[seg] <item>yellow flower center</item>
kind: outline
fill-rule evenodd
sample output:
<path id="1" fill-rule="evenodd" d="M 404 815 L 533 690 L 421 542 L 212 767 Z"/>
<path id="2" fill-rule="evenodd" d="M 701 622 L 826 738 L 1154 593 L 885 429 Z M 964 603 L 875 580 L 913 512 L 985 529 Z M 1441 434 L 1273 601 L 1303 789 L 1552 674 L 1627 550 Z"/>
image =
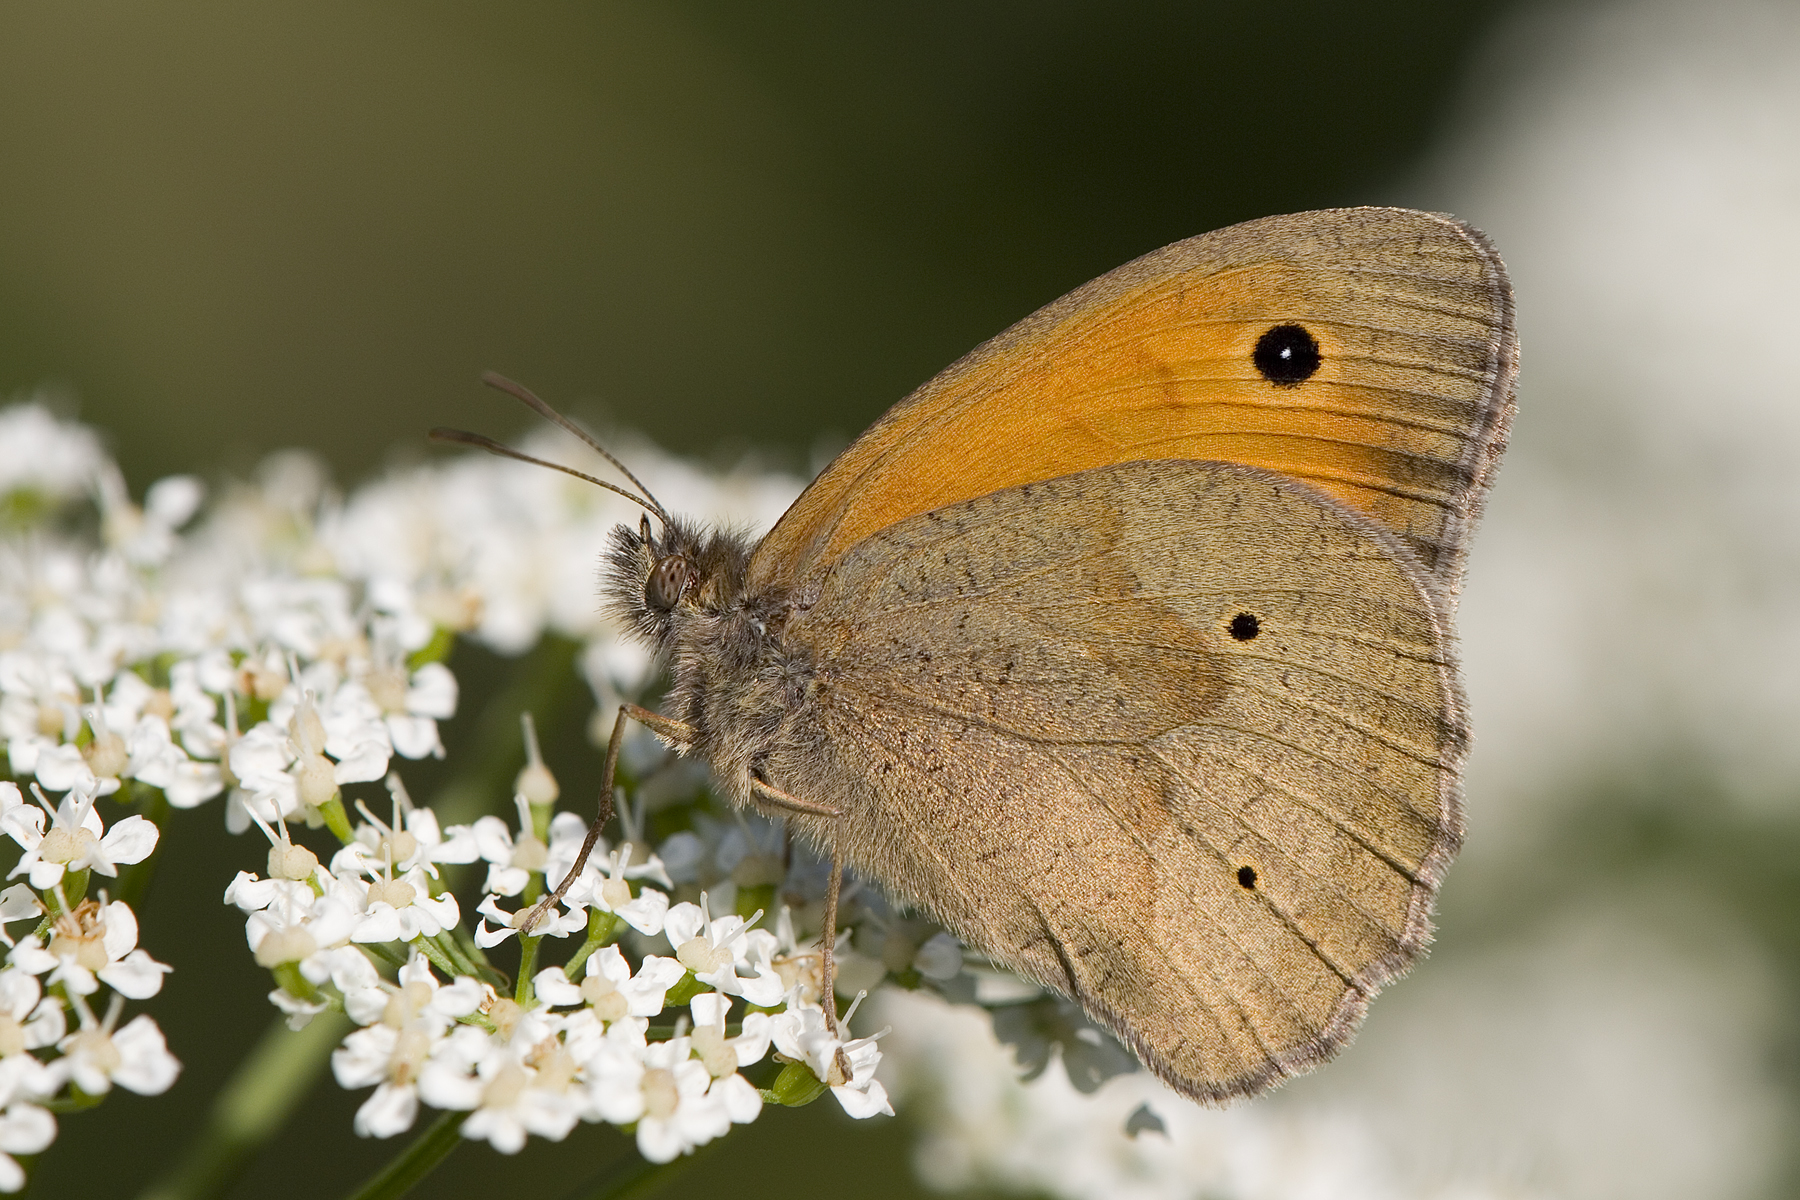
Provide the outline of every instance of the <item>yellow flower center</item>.
<path id="1" fill-rule="evenodd" d="M 368 894 L 368 903 L 385 902 L 397 909 L 405 907 L 414 901 L 418 893 L 414 886 L 403 880 L 385 880 L 377 879 L 370 884 Z"/>
<path id="2" fill-rule="evenodd" d="M 646 1070 L 641 1083 L 641 1088 L 644 1096 L 646 1116 L 666 1120 L 673 1115 L 679 1104 L 679 1093 L 673 1073 L 665 1069 Z"/>
<path id="3" fill-rule="evenodd" d="M 97 840 L 90 830 L 82 827 L 71 829 L 60 826 L 55 826 L 46 833 L 39 846 L 39 858 L 46 862 L 66 864 L 82 856 Z"/>
<path id="4" fill-rule="evenodd" d="M 715 946 L 702 934 L 685 942 L 677 949 L 677 959 L 685 967 L 699 975 L 715 971 L 731 960 L 731 955 L 722 948 Z"/>
<path id="5" fill-rule="evenodd" d="M 409 681 L 404 670 L 398 667 L 372 669 L 364 678 L 363 683 L 375 703 L 387 713 L 406 713 L 406 701 Z"/>

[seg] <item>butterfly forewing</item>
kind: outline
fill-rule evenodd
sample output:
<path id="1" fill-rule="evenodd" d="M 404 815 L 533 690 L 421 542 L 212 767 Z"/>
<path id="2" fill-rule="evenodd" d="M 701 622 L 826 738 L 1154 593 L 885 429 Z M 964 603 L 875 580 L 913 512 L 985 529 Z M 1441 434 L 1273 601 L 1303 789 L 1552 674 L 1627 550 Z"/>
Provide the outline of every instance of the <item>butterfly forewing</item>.
<path id="1" fill-rule="evenodd" d="M 1099 278 L 984 344 L 890 410 L 817 479 L 758 548 L 752 567 L 752 586 L 788 586 L 807 578 L 863 538 L 907 517 L 997 490 L 1116 462 L 1155 459 L 1219 460 L 1261 467 L 1302 479 L 1405 539 L 1447 596 L 1456 593 L 1466 540 L 1509 421 L 1517 353 L 1509 288 L 1500 261 L 1480 235 L 1450 218 L 1400 209 L 1346 209 L 1267 218 L 1176 243 Z M 1296 359 L 1278 335 L 1302 329 Z"/>
<path id="2" fill-rule="evenodd" d="M 812 657 L 815 682 L 806 742 L 769 758 L 770 779 L 799 795 L 831 795 L 846 816 L 814 827 L 863 869 L 936 913 L 965 938 L 1009 965 L 1076 996 L 1178 1088 L 1209 1099 L 1249 1093 L 1328 1054 L 1355 1026 L 1371 993 L 1424 947 L 1431 894 L 1461 835 L 1456 780 L 1465 738 L 1441 595 L 1413 554 L 1376 522 L 1309 488 L 1261 470 L 1183 460 L 1111 465 L 1002 491 L 906 519 L 850 548 L 823 577 L 817 601 L 790 624 L 787 639 Z"/>

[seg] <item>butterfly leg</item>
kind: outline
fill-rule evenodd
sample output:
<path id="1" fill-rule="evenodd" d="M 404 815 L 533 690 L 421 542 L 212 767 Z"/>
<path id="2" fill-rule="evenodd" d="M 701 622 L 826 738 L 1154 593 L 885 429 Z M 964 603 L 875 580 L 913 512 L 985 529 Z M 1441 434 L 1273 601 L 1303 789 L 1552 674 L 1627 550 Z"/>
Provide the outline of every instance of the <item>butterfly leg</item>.
<path id="1" fill-rule="evenodd" d="M 822 917 L 821 945 L 822 949 L 822 985 L 821 1006 L 825 1015 L 828 1029 L 834 1036 L 841 1037 L 836 1015 L 834 954 L 836 930 L 836 917 L 843 870 L 842 856 L 834 846 L 832 867 Z M 793 796 L 752 775 L 751 786 L 754 793 L 772 806 L 809 815 L 835 817 L 842 816 L 841 810 Z M 840 1046 L 833 1065 L 848 1083 L 852 1071 L 847 1056 Z"/>
<path id="2" fill-rule="evenodd" d="M 750 782 L 753 793 L 775 807 L 803 814 L 824 817 L 837 817 L 843 815 L 841 810 L 819 803 L 802 799 L 778 789 L 752 774 Z"/>
<path id="3" fill-rule="evenodd" d="M 822 960 L 822 981 L 820 1001 L 828 1031 L 841 1042 L 842 1038 L 836 1011 L 835 978 L 835 962 L 834 957 L 837 921 L 837 911 L 844 865 L 841 853 L 834 844 L 831 868 L 822 916 L 821 942 Z M 844 1084 L 851 1082 L 853 1071 L 847 1055 L 840 1043 L 832 1065 Z M 826 1083 L 836 1082 L 827 1078 Z"/>
<path id="4" fill-rule="evenodd" d="M 626 703 L 621 706 L 608 742 L 597 814 L 572 867 L 557 887 L 535 905 L 517 925 L 522 933 L 529 933 L 552 907 L 561 900 L 584 868 L 604 826 L 610 821 L 613 811 L 614 780 L 627 720 L 636 720 L 664 738 L 688 745 L 693 739 L 693 730 L 685 724 L 671 720 L 634 704 Z"/>

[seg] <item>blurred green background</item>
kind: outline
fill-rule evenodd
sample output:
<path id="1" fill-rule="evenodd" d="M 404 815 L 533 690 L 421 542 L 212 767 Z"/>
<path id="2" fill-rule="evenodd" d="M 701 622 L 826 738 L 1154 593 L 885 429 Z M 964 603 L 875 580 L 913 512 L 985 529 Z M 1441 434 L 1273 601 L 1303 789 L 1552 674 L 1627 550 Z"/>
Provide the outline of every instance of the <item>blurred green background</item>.
<path id="1" fill-rule="evenodd" d="M 301 444 L 323 452 L 349 482 L 418 447 L 431 424 L 516 428 L 519 417 L 474 383 L 482 369 L 502 370 L 562 404 L 604 409 L 678 451 L 709 452 L 724 444 L 788 447 L 802 464 L 820 435 L 848 436 L 975 343 L 1090 277 L 1175 239 L 1274 211 L 1397 199 L 1395 178 L 1434 134 L 1492 4 L 1332 4 L 464 4 L 8 5 L 0 24 L 0 388 L 63 387 L 114 440 L 132 482 Z"/>
<path id="2" fill-rule="evenodd" d="M 1511 7 L 1500 3 L 1040 3 L 983 4 L 37 4 L 0 7 L 0 396 L 44 390 L 108 435 L 135 491 L 167 472 L 242 473 L 273 449 L 302 445 L 323 454 L 345 486 L 426 454 L 422 431 L 439 423 L 512 435 L 524 422 L 476 377 L 496 368 L 573 411 L 641 430 L 674 450 L 806 469 L 940 367 L 1034 308 L 1129 258 L 1185 236 L 1267 213 L 1368 202 L 1440 207 L 1457 188 L 1420 167 L 1468 107 L 1472 72 Z M 1445 942 L 1500 939 L 1586 890 L 1634 898 L 1700 882 L 1716 916 L 1790 972 L 1800 954 L 1793 824 L 1732 809 L 1706 767 L 1678 757 L 1645 766 L 1634 784 L 1600 763 L 1513 856 L 1474 862 L 1445 894 Z M 178 968 L 152 1010 L 188 1069 L 168 1097 L 113 1096 L 99 1111 L 70 1118 L 38 1169 L 37 1195 L 129 1194 L 166 1167 L 226 1073 L 267 1024 L 267 978 L 236 947 L 242 921 L 217 900 L 236 867 L 259 867 L 208 807 L 179 818 L 144 920 L 152 950 Z M 851 1125 L 830 1104 L 766 1113 L 676 1185 L 756 1197 L 816 1191 L 912 1196 L 906 1119 Z M 356 1096 L 325 1083 L 232 1194 L 334 1197 L 386 1160 L 396 1147 L 349 1137 Z M 524 1182 L 538 1196 L 574 1196 L 626 1150 L 619 1138 L 585 1126 L 557 1147 L 534 1142 L 517 1161 L 467 1146 L 418 1194 L 462 1197 Z M 466 649 L 455 662 L 467 699 L 446 744 L 517 711 L 487 700 L 506 664 Z M 569 794 L 591 794 L 585 694 L 565 693 L 550 752 Z M 1794 1039 L 1784 1034 L 1758 1068 L 1794 1090 Z M 1527 336 L 1523 437 L 1530 436 L 1532 341 Z M 430 796 L 430 765 L 408 781 Z"/>

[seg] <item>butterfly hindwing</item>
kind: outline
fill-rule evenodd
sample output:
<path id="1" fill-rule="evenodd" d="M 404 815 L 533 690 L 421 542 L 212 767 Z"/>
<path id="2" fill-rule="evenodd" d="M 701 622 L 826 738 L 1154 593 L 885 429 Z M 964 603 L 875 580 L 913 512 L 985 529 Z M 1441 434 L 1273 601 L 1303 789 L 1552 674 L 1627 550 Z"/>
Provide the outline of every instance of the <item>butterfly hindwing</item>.
<path id="1" fill-rule="evenodd" d="M 795 818 L 999 961 L 1075 996 L 1181 1090 L 1207 1099 L 1250 1093 L 1329 1054 L 1353 1029 L 1373 991 L 1412 960 L 1427 941 L 1430 899 L 1462 832 L 1456 781 L 1465 739 L 1444 603 L 1425 568 L 1395 535 L 1325 495 L 1261 469 L 1185 461 L 1140 461 L 1003 490 L 906 519 L 850 548 L 823 577 L 816 602 L 795 617 L 785 636 L 812 659 L 814 685 L 799 725 L 816 734 L 765 764 L 772 783 L 847 810 L 829 823 Z"/>

